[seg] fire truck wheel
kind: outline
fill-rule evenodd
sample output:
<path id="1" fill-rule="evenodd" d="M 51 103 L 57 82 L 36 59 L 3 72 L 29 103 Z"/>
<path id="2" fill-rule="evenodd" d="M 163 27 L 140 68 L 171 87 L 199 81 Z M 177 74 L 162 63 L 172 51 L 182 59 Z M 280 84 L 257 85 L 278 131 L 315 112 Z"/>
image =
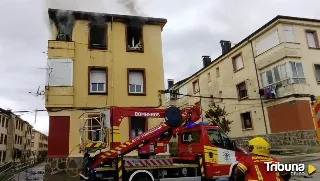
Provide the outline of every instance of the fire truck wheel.
<path id="1" fill-rule="evenodd" d="M 152 181 L 149 179 L 144 177 L 140 177 L 135 180 L 133 181 Z"/>
<path id="2" fill-rule="evenodd" d="M 165 112 L 165 118 L 166 124 L 170 126 L 171 127 L 177 127 L 181 125 L 182 115 L 181 117 L 181 112 L 177 107 L 173 106 L 172 106 L 168 108 L 167 108 Z"/>

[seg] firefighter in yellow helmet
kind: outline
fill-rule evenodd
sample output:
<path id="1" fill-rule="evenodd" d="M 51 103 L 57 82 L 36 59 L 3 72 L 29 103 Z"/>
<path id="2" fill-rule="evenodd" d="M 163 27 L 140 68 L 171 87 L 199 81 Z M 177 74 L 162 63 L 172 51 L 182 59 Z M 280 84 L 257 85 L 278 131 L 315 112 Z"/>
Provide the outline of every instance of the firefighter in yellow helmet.
<path id="1" fill-rule="evenodd" d="M 263 181 L 288 181 L 291 177 L 291 173 L 287 172 L 267 171 L 267 166 L 265 162 L 280 162 L 275 158 L 270 157 L 270 146 L 269 144 L 264 138 L 260 137 L 256 137 L 249 141 L 248 143 L 250 154 L 240 160 L 237 166 L 235 174 L 235 180 L 238 181 L 246 181 L 250 180 L 259 181 L 265 180 Z"/>

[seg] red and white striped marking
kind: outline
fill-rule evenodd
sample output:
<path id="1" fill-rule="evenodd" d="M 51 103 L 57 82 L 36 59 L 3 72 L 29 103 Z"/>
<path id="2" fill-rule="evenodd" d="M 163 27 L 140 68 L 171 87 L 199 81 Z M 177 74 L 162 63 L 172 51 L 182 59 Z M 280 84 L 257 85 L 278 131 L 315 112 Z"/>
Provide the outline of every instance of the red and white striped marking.
<path id="1" fill-rule="evenodd" d="M 125 167 L 133 167 L 137 166 L 139 167 L 156 166 L 168 166 L 173 165 L 173 163 L 172 159 L 131 159 L 129 160 L 125 160 Z"/>

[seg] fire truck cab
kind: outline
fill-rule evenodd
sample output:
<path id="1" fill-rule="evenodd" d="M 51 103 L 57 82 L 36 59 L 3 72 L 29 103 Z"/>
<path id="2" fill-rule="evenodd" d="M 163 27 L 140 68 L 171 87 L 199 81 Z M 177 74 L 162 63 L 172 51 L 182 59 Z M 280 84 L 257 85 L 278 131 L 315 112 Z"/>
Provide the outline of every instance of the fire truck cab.
<path id="1" fill-rule="evenodd" d="M 245 150 L 237 146 L 234 141 L 230 140 L 228 136 L 217 126 L 211 126 L 200 124 L 194 124 L 183 130 L 178 133 L 178 153 L 177 157 L 173 157 L 174 162 L 187 163 L 191 163 L 195 161 L 197 155 L 204 155 L 204 170 L 206 179 L 211 179 L 224 177 L 228 179 L 231 175 L 232 169 L 235 164 L 236 164 L 238 159 L 242 157 L 246 154 Z"/>

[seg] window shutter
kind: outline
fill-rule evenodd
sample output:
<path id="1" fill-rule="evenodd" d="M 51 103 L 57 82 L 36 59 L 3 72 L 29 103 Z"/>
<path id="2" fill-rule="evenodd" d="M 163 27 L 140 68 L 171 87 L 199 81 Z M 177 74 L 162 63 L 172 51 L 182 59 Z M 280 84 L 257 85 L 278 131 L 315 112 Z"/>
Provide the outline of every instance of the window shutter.
<path id="1" fill-rule="evenodd" d="M 103 70 L 91 70 L 91 83 L 106 83 L 106 72 Z"/>
<path id="2" fill-rule="evenodd" d="M 309 32 L 307 34 L 307 39 L 309 47 L 316 48 L 316 46 L 315 37 L 313 33 Z"/>
<path id="3" fill-rule="evenodd" d="M 130 72 L 129 75 L 129 84 L 134 85 L 143 85 L 143 76 L 142 72 Z"/>
<path id="4" fill-rule="evenodd" d="M 239 69 L 243 68 L 243 61 L 241 56 L 238 56 L 235 60 L 235 70 L 239 70 Z"/>
<path id="5" fill-rule="evenodd" d="M 284 25 L 284 29 L 285 37 L 286 42 L 295 42 L 294 32 L 293 30 L 293 26 L 291 25 Z"/>

